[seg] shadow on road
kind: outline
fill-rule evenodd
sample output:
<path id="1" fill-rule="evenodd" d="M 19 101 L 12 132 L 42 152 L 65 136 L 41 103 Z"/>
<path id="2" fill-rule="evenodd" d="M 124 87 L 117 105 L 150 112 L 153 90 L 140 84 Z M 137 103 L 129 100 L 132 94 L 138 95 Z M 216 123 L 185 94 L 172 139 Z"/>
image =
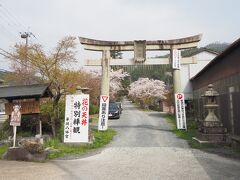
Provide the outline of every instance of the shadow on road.
<path id="1" fill-rule="evenodd" d="M 171 129 L 169 129 L 157 128 L 156 126 L 146 125 L 125 125 L 127 126 L 119 125 L 110 125 L 109 127 L 117 129 L 122 128 L 140 128 L 152 130 L 162 131 L 171 132 Z"/>
<path id="2" fill-rule="evenodd" d="M 168 113 L 160 112 L 148 112 L 147 115 L 153 117 L 160 117 L 164 118 L 167 114 Z"/>
<path id="3" fill-rule="evenodd" d="M 239 180 L 240 173 L 239 171 L 240 167 L 239 160 L 231 158 L 224 157 L 214 154 L 208 153 L 204 153 L 204 154 L 198 150 L 192 150 L 192 152 L 194 156 L 199 163 L 203 167 L 205 171 L 212 180 L 228 179 L 235 180 Z"/>
<path id="4" fill-rule="evenodd" d="M 125 110 L 137 110 L 137 108 L 133 106 L 124 106 L 123 108 L 123 112 Z"/>

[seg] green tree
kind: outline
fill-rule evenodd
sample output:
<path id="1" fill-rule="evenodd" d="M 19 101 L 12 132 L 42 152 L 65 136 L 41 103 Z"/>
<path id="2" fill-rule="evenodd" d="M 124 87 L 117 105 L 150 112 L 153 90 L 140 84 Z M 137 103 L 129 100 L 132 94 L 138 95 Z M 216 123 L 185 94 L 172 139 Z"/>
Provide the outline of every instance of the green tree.
<path id="1" fill-rule="evenodd" d="M 111 51 L 110 54 L 111 58 L 116 59 L 122 59 L 122 52 L 120 51 Z"/>

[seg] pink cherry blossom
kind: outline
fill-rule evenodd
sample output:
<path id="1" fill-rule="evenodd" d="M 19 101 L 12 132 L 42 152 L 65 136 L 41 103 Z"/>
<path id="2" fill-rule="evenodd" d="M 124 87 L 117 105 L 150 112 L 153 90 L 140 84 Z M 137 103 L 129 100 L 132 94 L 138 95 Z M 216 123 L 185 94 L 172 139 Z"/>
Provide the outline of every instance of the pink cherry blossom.
<path id="1" fill-rule="evenodd" d="M 118 92 L 119 91 L 124 89 L 121 82 L 123 81 L 125 77 L 129 76 L 129 74 L 128 73 L 123 71 L 123 69 L 120 69 L 115 71 L 111 70 L 110 77 L 110 98 L 113 99 L 117 96 L 116 95 Z"/>
<path id="2" fill-rule="evenodd" d="M 114 71 L 115 70 L 111 70 L 110 73 L 110 85 L 109 83 L 110 89 L 110 99 L 114 100 L 116 96 L 119 91 L 124 89 L 121 82 L 125 79 L 124 78 L 129 76 L 129 74 L 128 73 L 123 71 L 123 69 L 121 69 Z M 95 77 L 99 77 L 100 80 L 101 76 L 101 71 L 95 70 L 94 71 L 90 71 L 91 74 Z"/>
<path id="3" fill-rule="evenodd" d="M 167 93 L 166 86 L 163 81 L 150 79 L 148 78 L 139 78 L 138 80 L 130 84 L 129 97 L 133 100 L 140 103 L 140 104 L 150 106 L 148 105 L 154 104 L 154 102 L 161 100 L 166 99 L 165 94 Z"/>

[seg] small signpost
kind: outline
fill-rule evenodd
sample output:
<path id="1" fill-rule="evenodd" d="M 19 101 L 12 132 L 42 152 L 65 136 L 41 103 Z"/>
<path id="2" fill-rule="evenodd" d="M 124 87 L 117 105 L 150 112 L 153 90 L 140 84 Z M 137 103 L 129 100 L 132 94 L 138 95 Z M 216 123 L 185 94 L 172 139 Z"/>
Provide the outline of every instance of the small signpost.
<path id="1" fill-rule="evenodd" d="M 65 118 L 64 135 L 64 142 L 67 143 L 74 143 L 89 142 L 89 95 L 87 94 L 78 94 L 76 95 L 67 95 L 66 98 Z"/>
<path id="2" fill-rule="evenodd" d="M 177 129 L 187 129 L 186 118 L 185 107 L 184 94 L 182 93 L 176 93 L 175 96 L 175 101 L 176 113 Z"/>
<path id="3" fill-rule="evenodd" d="M 181 63 L 181 51 L 176 49 L 173 49 L 172 52 L 172 68 L 175 69 L 180 69 Z"/>
<path id="4" fill-rule="evenodd" d="M 22 108 L 18 105 L 14 105 L 13 108 L 13 110 L 11 114 L 10 125 L 13 126 L 13 147 L 16 147 L 16 140 L 17 126 L 20 126 L 21 124 L 21 115 L 20 108 Z"/>
<path id="5" fill-rule="evenodd" d="M 99 131 L 103 131 L 107 130 L 108 126 L 108 119 L 109 103 L 109 96 L 103 95 L 101 95 L 100 98 L 100 107 L 99 114 L 98 129 Z"/>

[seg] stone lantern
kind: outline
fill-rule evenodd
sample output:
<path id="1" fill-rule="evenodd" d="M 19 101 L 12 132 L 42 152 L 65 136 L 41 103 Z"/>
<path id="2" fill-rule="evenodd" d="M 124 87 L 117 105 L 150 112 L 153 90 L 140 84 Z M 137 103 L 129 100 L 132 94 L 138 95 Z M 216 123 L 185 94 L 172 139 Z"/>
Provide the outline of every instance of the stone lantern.
<path id="1" fill-rule="evenodd" d="M 198 130 L 197 138 L 193 138 L 196 140 L 201 143 L 218 143 L 226 141 L 226 128 L 224 128 L 222 123 L 217 117 L 215 114 L 215 110 L 217 109 L 219 105 L 218 105 L 216 100 L 217 96 L 219 96 L 218 92 L 213 89 L 213 85 L 211 84 L 208 85 L 208 90 L 202 95 L 206 100 L 206 105 L 205 103 L 204 108 L 206 108 L 208 112 L 207 116 L 206 117 L 202 122 Z"/>
<path id="2" fill-rule="evenodd" d="M 208 115 L 207 116 L 203 122 L 204 126 L 212 126 L 212 125 L 217 123 L 218 125 L 220 121 L 219 120 L 215 114 L 215 110 L 217 109 L 219 105 L 218 105 L 216 100 L 217 96 L 219 96 L 218 92 L 213 89 L 213 85 L 211 84 L 208 85 L 208 89 L 209 90 L 205 91 L 205 93 L 201 96 L 206 98 L 206 104 L 204 106 L 207 110 L 208 111 Z"/>
<path id="3" fill-rule="evenodd" d="M 77 86 L 76 89 L 76 93 L 74 94 L 84 94 L 88 92 L 89 90 L 89 88 L 83 88 L 79 86 Z"/>

